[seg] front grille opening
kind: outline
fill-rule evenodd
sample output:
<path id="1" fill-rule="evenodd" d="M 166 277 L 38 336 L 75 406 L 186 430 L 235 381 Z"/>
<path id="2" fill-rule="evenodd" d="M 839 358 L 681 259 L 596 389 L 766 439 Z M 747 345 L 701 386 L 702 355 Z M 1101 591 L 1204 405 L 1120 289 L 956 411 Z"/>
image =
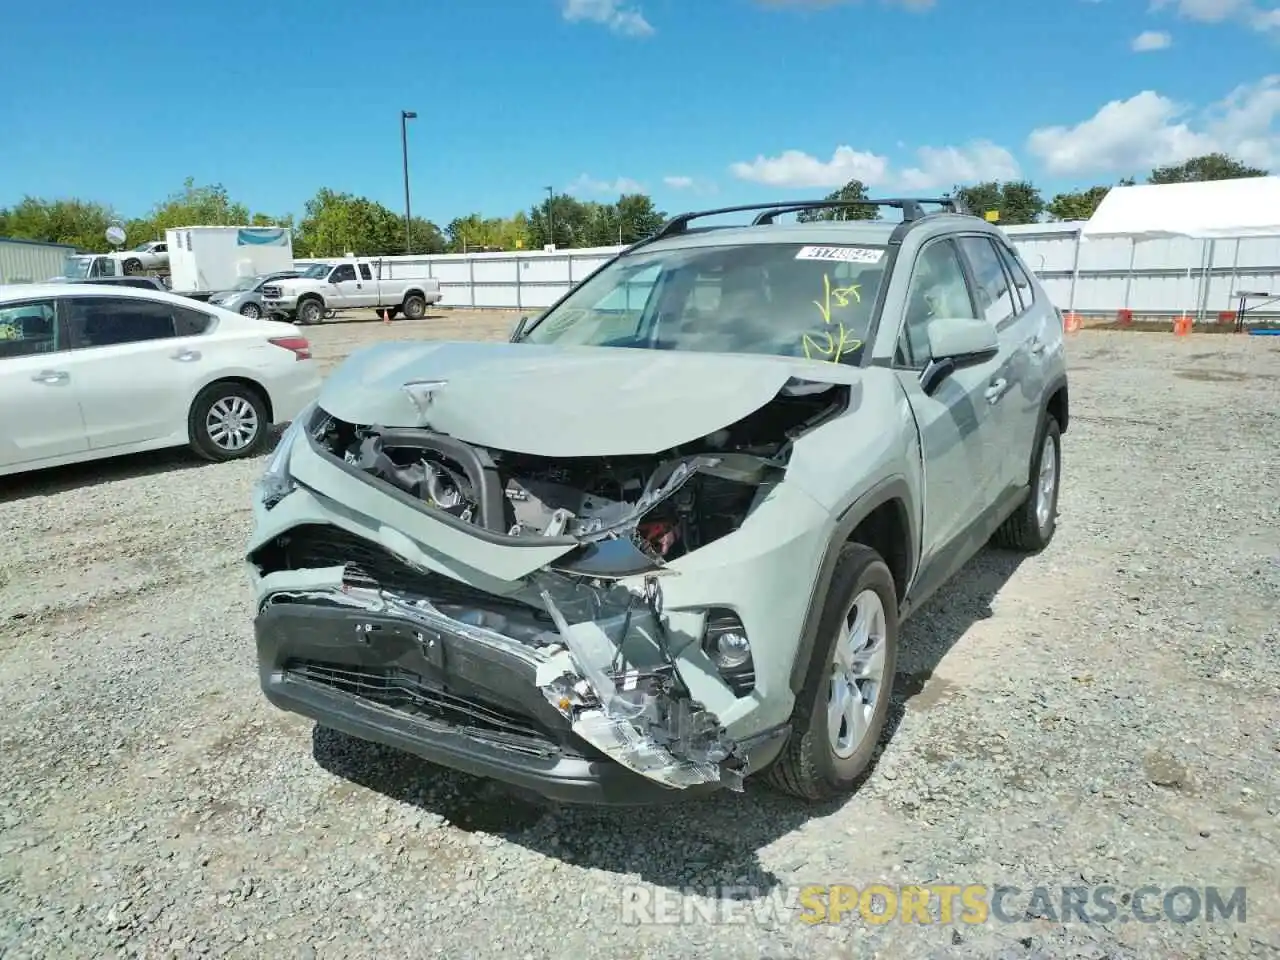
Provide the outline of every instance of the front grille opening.
<path id="1" fill-rule="evenodd" d="M 383 668 L 294 659 L 284 665 L 283 672 L 288 679 L 329 688 L 347 695 L 409 715 L 420 717 L 483 736 L 487 734 L 509 747 L 523 748 L 542 755 L 558 752 L 559 748 L 530 718 L 502 707 L 454 694 L 426 681 L 418 674 L 396 667 Z"/>

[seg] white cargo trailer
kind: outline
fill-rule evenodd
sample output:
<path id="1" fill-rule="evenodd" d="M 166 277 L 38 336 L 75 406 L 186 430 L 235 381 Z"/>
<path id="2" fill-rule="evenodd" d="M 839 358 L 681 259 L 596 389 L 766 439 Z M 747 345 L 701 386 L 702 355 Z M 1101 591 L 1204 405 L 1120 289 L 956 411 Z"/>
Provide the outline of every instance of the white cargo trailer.
<path id="1" fill-rule="evenodd" d="M 169 285 L 174 291 L 186 293 L 212 292 L 230 289 L 243 278 L 293 269 L 293 254 L 290 230 L 278 227 L 219 226 L 191 226 L 166 230 L 169 260 Z"/>

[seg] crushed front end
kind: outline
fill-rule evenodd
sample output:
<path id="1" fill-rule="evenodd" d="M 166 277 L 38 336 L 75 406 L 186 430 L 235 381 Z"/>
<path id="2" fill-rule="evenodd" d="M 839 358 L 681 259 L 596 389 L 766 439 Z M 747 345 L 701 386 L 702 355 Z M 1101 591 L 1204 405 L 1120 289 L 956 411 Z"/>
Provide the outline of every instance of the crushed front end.
<path id="1" fill-rule="evenodd" d="M 651 455 L 553 458 L 478 446 L 430 429 L 353 424 L 315 407 L 283 438 L 261 484 L 248 560 L 258 599 L 256 630 L 262 686 L 270 702 L 359 737 L 389 744 L 438 763 L 573 802 L 634 802 L 706 788 L 742 789 L 743 777 L 774 757 L 789 734 L 789 641 L 767 636 L 777 624 L 800 623 L 807 592 L 779 575 L 789 569 L 814 569 L 828 517 L 809 497 L 782 484 L 791 440 L 843 408 L 846 387 L 793 392 L 747 419 L 692 443 Z M 750 524 L 755 531 L 735 548 L 735 538 Z"/>

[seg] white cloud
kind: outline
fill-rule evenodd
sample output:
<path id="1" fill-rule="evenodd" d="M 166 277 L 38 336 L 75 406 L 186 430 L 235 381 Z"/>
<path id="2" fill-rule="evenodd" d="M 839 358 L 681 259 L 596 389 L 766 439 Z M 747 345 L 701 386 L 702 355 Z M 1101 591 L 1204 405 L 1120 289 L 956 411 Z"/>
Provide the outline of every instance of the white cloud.
<path id="1" fill-rule="evenodd" d="M 799 150 L 788 150 L 775 157 L 758 156 L 750 162 L 734 162 L 729 171 L 737 178 L 776 187 L 821 188 L 834 188 L 843 185 L 851 179 L 857 179 L 869 185 L 885 182 L 889 165 L 886 158 L 869 152 L 856 151 L 851 146 L 843 145 L 836 148 L 830 160 L 823 161 Z"/>
<path id="2" fill-rule="evenodd" d="M 645 192 L 645 186 L 640 182 L 631 178 L 621 177 L 611 181 L 594 178 L 584 172 L 565 188 L 563 192 L 575 195 L 589 194 L 618 196 L 624 194 Z"/>
<path id="3" fill-rule="evenodd" d="M 918 165 L 901 171 L 896 178 L 900 185 L 911 190 L 935 187 L 950 187 L 955 184 L 991 181 L 1005 181 L 1018 178 L 1021 172 L 1018 162 L 1008 150 L 988 141 L 977 141 L 965 147 L 923 147 L 917 150 Z"/>
<path id="4" fill-rule="evenodd" d="M 663 178 L 663 184 L 672 189 L 682 190 L 691 188 L 694 184 L 693 178 L 687 176 L 677 175 L 670 175 Z"/>
<path id="5" fill-rule="evenodd" d="M 1172 45 L 1172 38 L 1169 33 L 1161 31 L 1144 31 L 1136 36 L 1131 43 L 1131 49 L 1136 52 L 1148 52 L 1166 49 Z"/>
<path id="6" fill-rule="evenodd" d="M 843 145 L 836 148 L 830 160 L 823 161 L 799 150 L 789 150 L 773 157 L 758 156 L 752 161 L 734 163 L 729 170 L 740 179 L 777 187 L 836 189 L 854 178 L 871 187 L 899 186 L 914 190 L 936 187 L 949 187 L 955 183 L 1016 178 L 1020 172 L 1018 163 L 1008 150 L 986 141 L 978 141 L 963 147 L 924 147 L 917 150 L 917 164 L 895 172 L 886 157 Z"/>
<path id="7" fill-rule="evenodd" d="M 1239 22 L 1259 32 L 1275 31 L 1280 35 L 1280 7 L 1272 0 L 1151 0 L 1150 9 L 1155 12 L 1171 6 L 1181 18 L 1207 23 Z"/>
<path id="8" fill-rule="evenodd" d="M 605 26 L 613 32 L 621 35 L 637 37 L 648 37 L 656 31 L 638 8 L 631 7 L 620 0 L 562 0 L 562 17 L 569 22 L 590 22 Z"/>
<path id="9" fill-rule="evenodd" d="M 1033 130 L 1027 141 L 1027 150 L 1041 159 L 1048 173 L 1063 176 L 1091 173 L 1134 173 L 1157 166 L 1178 163 L 1195 156 L 1221 151 L 1253 166 L 1270 169 L 1280 165 L 1280 73 L 1238 87 L 1221 100 L 1198 113 L 1149 89 L 1126 100 L 1114 100 L 1104 105 L 1094 116 L 1074 126 L 1057 125 Z"/>

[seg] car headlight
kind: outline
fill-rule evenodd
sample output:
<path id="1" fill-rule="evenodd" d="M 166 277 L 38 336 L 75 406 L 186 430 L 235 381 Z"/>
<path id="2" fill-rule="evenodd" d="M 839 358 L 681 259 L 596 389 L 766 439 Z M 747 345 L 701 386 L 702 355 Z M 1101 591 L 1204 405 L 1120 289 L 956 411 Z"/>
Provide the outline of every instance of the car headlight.
<path id="1" fill-rule="evenodd" d="M 274 450 L 268 460 L 266 468 L 258 482 L 260 500 L 267 509 L 271 509 L 295 489 L 296 485 L 288 471 L 289 456 L 293 443 L 304 430 L 315 410 L 316 404 L 312 403 L 294 418 L 282 434 Z"/>

